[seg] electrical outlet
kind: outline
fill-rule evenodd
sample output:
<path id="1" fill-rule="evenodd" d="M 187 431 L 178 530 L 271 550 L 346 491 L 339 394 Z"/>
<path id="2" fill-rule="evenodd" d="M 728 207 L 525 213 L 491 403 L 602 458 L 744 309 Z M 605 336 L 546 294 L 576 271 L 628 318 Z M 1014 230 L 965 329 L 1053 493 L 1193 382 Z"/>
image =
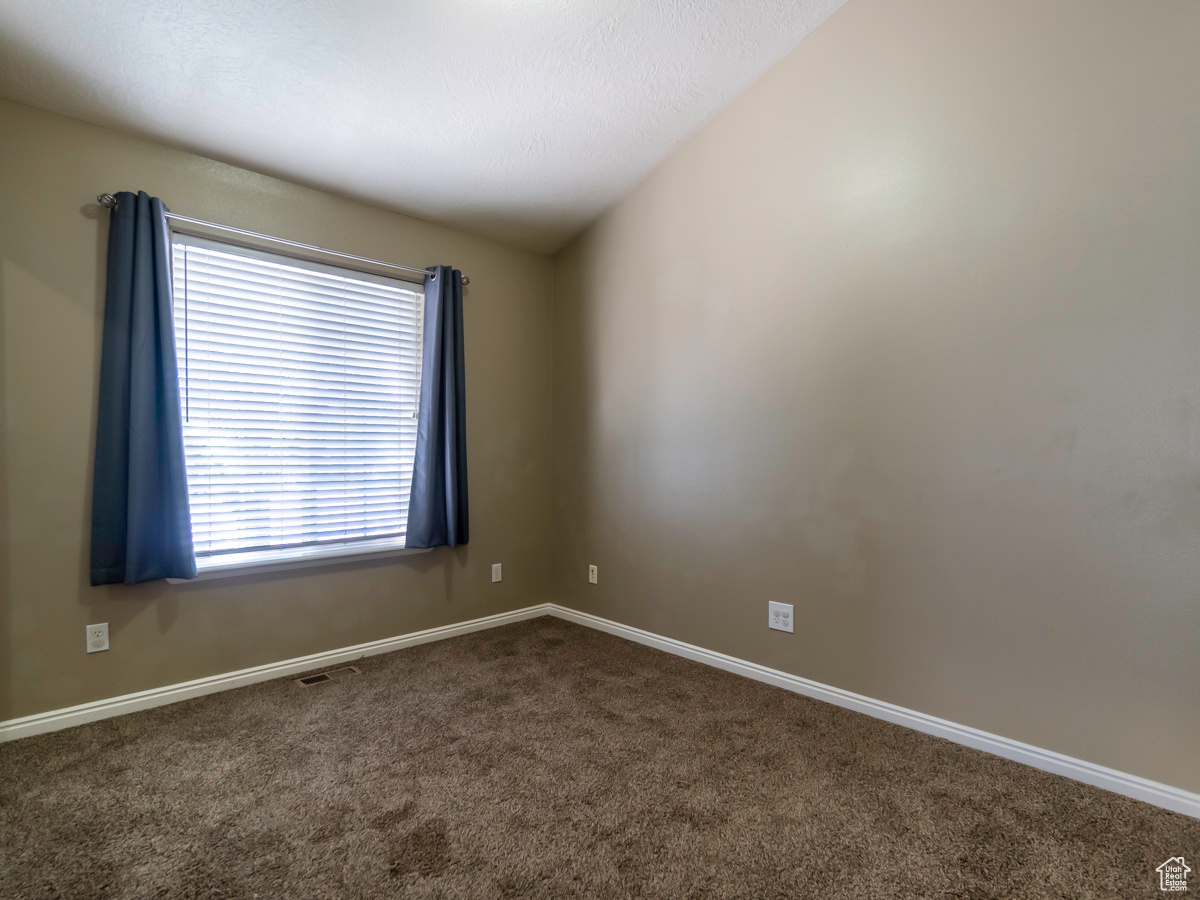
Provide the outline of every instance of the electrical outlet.
<path id="1" fill-rule="evenodd" d="M 794 605 L 769 601 L 769 628 L 794 634 Z"/>
<path id="2" fill-rule="evenodd" d="M 90 653 L 109 650 L 109 628 L 108 623 L 100 623 L 86 626 L 86 651 Z"/>
<path id="3" fill-rule="evenodd" d="M 598 567 L 595 565 L 588 565 L 588 582 L 594 584 L 598 584 Z"/>
<path id="4" fill-rule="evenodd" d="M 498 563 L 492 565 L 491 570 L 491 580 L 493 583 L 502 581 L 502 564 Z"/>

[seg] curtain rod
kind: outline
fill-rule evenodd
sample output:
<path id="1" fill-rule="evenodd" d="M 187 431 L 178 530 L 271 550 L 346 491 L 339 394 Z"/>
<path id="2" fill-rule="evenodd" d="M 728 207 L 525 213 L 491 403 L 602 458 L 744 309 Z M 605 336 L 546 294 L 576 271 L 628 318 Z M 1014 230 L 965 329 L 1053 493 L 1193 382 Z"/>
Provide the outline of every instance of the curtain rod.
<path id="1" fill-rule="evenodd" d="M 183 222 L 306 250 L 377 266 L 409 272 L 424 276 L 430 274 L 425 270 L 331 250 L 312 245 L 274 237 L 246 230 L 223 225 L 168 212 L 166 219 Z M 100 205 L 110 209 L 115 208 L 118 202 L 113 194 L 101 194 L 96 198 Z M 464 286 L 471 282 L 465 274 L 461 280 Z"/>

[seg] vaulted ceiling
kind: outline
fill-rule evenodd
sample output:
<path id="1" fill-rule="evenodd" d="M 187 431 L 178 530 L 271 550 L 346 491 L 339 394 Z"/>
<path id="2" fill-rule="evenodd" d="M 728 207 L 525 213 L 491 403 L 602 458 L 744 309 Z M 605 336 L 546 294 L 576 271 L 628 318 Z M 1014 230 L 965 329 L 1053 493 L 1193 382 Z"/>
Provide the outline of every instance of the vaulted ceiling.
<path id="1" fill-rule="evenodd" d="M 517 246 L 552 252 L 628 191 L 679 143 L 792 48 L 845 0 L 217 0 L 0 0 L 0 94 L 16 100 L 489 236 Z"/>

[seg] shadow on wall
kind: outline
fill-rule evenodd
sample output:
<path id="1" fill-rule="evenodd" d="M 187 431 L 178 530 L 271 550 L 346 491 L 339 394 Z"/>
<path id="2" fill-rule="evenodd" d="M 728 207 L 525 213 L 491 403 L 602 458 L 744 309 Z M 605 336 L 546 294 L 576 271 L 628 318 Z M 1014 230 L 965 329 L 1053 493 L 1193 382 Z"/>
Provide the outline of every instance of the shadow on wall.
<path id="1" fill-rule="evenodd" d="M 4 711 L 12 708 L 12 686 L 15 675 L 14 655 L 11 650 L 13 639 L 12 635 L 11 608 L 12 586 L 10 564 L 10 548 L 11 526 L 9 500 L 9 470 L 7 430 L 7 366 L 2 362 L 6 344 L 6 274 L 7 260 L 0 256 L 0 718 L 7 717 Z"/>
<path id="2" fill-rule="evenodd" d="M 598 325 L 581 297 L 565 303 L 560 295 L 555 310 L 554 368 L 555 380 L 552 408 L 556 441 L 566 444 L 555 447 L 552 459 L 554 489 L 551 511 L 552 564 L 555 568 L 553 582 L 557 599 L 584 611 L 593 608 L 589 600 L 610 583 L 606 580 L 587 586 L 587 565 L 598 564 L 603 570 L 605 561 L 593 551 L 585 558 L 582 547 L 598 547 L 586 530 L 594 519 L 593 500 L 595 496 L 593 464 L 597 453 L 594 419 L 596 350 L 584 337 Z M 556 262 L 556 292 L 577 287 L 586 293 L 599 274 L 594 262 L 581 272 L 583 258 L 577 242 L 565 249 Z M 564 405 L 564 398 L 570 398 L 570 405 Z"/>

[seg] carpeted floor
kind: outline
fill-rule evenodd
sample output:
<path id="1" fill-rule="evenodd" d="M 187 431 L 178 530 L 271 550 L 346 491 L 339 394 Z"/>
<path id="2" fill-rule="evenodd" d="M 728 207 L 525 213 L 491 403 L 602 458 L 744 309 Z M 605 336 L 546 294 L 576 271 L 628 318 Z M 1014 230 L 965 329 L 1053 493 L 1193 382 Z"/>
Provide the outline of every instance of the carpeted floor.
<path id="1" fill-rule="evenodd" d="M 0 746 L 0 898 L 270 898 L 719 897 L 742 898 L 1055 898 L 1159 896 L 1155 867 L 1170 855 L 1200 856 L 1200 822 L 557 620 L 544 618 L 360 661 L 363 674 L 308 689 L 280 680 Z"/>

